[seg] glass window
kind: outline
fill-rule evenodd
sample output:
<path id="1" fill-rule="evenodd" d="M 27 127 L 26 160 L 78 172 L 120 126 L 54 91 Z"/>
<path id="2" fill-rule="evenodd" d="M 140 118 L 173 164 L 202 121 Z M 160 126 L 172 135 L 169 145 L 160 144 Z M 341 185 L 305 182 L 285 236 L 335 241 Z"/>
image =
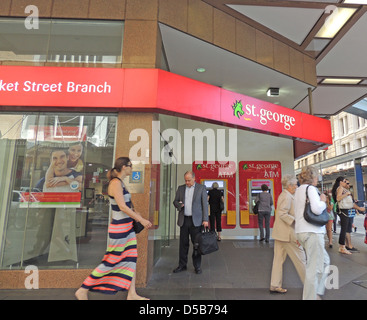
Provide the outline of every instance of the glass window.
<path id="1" fill-rule="evenodd" d="M 50 20 L 39 20 L 39 29 L 26 29 L 24 23 L 24 19 L 14 18 L 0 18 L 0 60 L 5 61 L 19 61 L 42 62 L 46 62 L 47 51 L 50 32 L 51 22 Z"/>
<path id="2" fill-rule="evenodd" d="M 344 119 L 345 118 L 341 118 L 340 120 L 339 118 L 339 132 L 341 137 L 345 135 Z"/>
<path id="3" fill-rule="evenodd" d="M 25 19 L 15 18 L 0 18 L 0 60 L 7 61 L 53 62 L 63 63 L 120 63 L 122 60 L 122 49 L 124 21 L 83 20 L 45 19 L 39 19 L 39 29 L 26 29 L 24 23 Z"/>
<path id="4" fill-rule="evenodd" d="M 21 269 L 28 265 L 35 265 L 40 268 L 89 268 L 96 265 L 106 250 L 109 212 L 106 171 L 113 165 L 115 133 L 117 116 L 113 115 L 47 114 L 34 114 L 22 115 L 2 114 L 0 122 L 0 176 L 2 183 L 0 187 L 0 269 Z"/>

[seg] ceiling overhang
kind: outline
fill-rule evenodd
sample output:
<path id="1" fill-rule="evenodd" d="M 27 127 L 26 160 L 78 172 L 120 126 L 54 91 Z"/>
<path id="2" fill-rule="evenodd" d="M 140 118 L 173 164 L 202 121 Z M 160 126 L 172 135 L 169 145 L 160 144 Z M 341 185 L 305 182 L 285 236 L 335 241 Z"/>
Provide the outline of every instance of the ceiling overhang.
<path id="1" fill-rule="evenodd" d="M 276 1 L 262 0 L 258 1 L 250 0 L 202 0 L 216 8 L 229 14 L 280 41 L 314 58 L 317 63 L 317 75 L 319 79 L 332 77 L 341 79 L 350 78 L 360 78 L 364 80 L 355 85 L 328 85 L 319 83 L 318 87 L 313 89 L 315 114 L 322 116 L 331 116 L 349 108 L 365 97 L 367 93 L 366 87 L 367 83 L 367 65 L 364 60 L 367 55 L 367 43 L 364 39 L 367 28 L 367 5 L 343 3 L 337 0 Z M 344 8 L 356 10 L 339 32 L 332 38 L 328 39 L 316 37 L 317 32 L 324 26 L 336 11 Z M 303 99 L 292 108 L 304 112 L 308 112 L 308 99 Z"/>
<path id="2" fill-rule="evenodd" d="M 32 110 L 32 107 L 93 108 L 113 108 L 130 111 L 153 112 L 168 114 L 189 118 L 286 138 L 314 143 L 319 146 L 332 144 L 330 121 L 326 120 L 235 92 L 158 69 L 87 68 L 0 66 L 1 79 L 0 102 L 4 107 L 14 106 Z M 318 128 L 317 132 L 312 129 L 313 125 Z"/>
<path id="3" fill-rule="evenodd" d="M 169 70 L 174 73 L 232 91 L 283 106 L 292 109 L 308 96 L 308 88 L 315 89 L 308 84 L 270 68 L 264 66 L 187 34 L 160 23 L 161 33 Z M 276 97 L 271 97 L 267 96 L 268 88 L 280 88 L 280 95 Z M 196 72 L 199 67 L 205 68 L 206 71 L 202 73 Z"/>

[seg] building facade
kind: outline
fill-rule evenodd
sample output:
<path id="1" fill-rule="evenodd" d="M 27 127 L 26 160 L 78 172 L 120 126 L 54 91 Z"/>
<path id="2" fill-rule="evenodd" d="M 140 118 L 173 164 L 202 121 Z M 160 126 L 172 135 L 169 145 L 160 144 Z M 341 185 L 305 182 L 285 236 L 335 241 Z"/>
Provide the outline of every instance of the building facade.
<path id="1" fill-rule="evenodd" d="M 361 163 L 363 170 L 363 181 L 367 180 L 367 173 L 366 169 L 367 163 L 367 159 L 364 152 L 357 152 L 363 150 L 367 145 L 367 119 L 345 112 L 339 114 L 331 117 L 330 121 L 332 126 L 333 144 L 326 149 L 314 153 L 300 158 L 295 161 L 295 169 L 299 171 L 304 165 L 312 165 L 319 168 L 322 175 L 322 179 L 325 190 L 330 190 L 335 180 L 339 176 L 345 176 L 350 180 L 355 199 L 358 199 L 356 187 L 355 170 L 355 165 L 354 160 L 356 157 L 361 159 Z M 335 165 L 330 166 L 330 162 L 335 158 Z M 366 196 L 366 185 L 365 186 L 364 192 Z M 340 158 L 342 160 L 336 160 Z"/>
<path id="2" fill-rule="evenodd" d="M 222 236 L 229 238 L 253 237 L 257 235 L 257 228 L 249 203 L 257 187 L 255 180 L 267 179 L 274 192 L 279 192 L 279 178 L 281 174 L 293 172 L 294 153 L 299 155 L 298 140 L 313 142 L 318 148 L 332 143 L 328 121 L 229 91 L 170 72 L 162 33 L 194 38 L 201 43 L 234 55 L 241 61 L 262 66 L 268 72 L 276 72 L 307 87 L 316 85 L 315 61 L 307 55 L 201 0 L 52 0 L 35 0 L 29 8 L 26 1 L 8 0 L 0 3 L 0 66 L 1 70 L 0 83 L 0 176 L 3 183 L 0 187 L 0 288 L 24 288 L 25 267 L 32 265 L 40 269 L 40 288 L 77 287 L 99 262 L 106 248 L 109 213 L 106 172 L 117 157 L 130 155 L 134 165 L 133 175 L 127 181 L 136 209 L 155 224 L 153 228 L 138 235 L 137 286 L 145 286 L 149 280 L 155 262 L 159 259 L 162 246 L 178 233 L 172 201 L 177 186 L 183 183 L 183 172 L 203 169 L 194 161 L 214 161 L 215 165 L 209 170 L 211 176 L 217 163 L 234 147 L 237 155 L 227 158 L 237 169 L 215 177 L 203 175 L 203 183 L 221 178 L 227 195 L 226 212 L 222 218 L 227 227 Z M 53 162 L 66 155 L 70 158 L 64 162 L 65 170 L 76 172 L 69 188 L 46 192 L 48 176 L 52 178 Z M 240 179 L 243 175 L 253 180 L 253 189 L 247 192 L 248 199 L 239 195 L 250 185 Z M 307 131 L 307 124 L 316 122 L 323 133 L 316 135 Z M 191 142 L 197 137 L 187 133 L 200 132 L 202 143 L 199 147 Z M 212 145 L 216 146 L 213 157 L 209 157 Z M 186 155 L 196 155 L 186 161 Z M 208 150 L 203 156 L 199 150 Z"/>

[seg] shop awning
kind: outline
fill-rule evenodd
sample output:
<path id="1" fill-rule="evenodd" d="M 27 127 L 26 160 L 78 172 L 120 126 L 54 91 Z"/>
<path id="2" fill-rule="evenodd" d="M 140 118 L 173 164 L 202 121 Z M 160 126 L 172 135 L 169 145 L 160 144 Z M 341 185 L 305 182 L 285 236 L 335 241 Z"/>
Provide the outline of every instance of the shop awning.
<path id="1" fill-rule="evenodd" d="M 290 138 L 301 143 L 295 144 L 295 157 L 315 149 L 321 148 L 332 144 L 331 124 L 329 120 L 324 119 L 217 87 L 158 69 L 130 69 L 47 67 L 15 66 L 0 66 L 0 104 L 3 110 L 8 106 L 34 107 L 91 108 L 109 108 L 170 114 L 266 134 Z"/>

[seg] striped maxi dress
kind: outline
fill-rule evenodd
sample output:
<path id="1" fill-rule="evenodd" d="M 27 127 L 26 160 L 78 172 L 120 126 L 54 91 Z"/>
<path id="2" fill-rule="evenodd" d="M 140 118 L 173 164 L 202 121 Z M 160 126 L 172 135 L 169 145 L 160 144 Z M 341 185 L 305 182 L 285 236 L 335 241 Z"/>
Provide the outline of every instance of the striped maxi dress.
<path id="1" fill-rule="evenodd" d="M 133 228 L 133 219 L 121 211 L 113 197 L 109 195 L 112 213 L 112 221 L 109 227 L 109 242 L 107 251 L 100 265 L 94 269 L 88 278 L 83 282 L 82 287 L 91 291 L 109 294 L 115 294 L 119 291 L 128 290 L 136 270 L 137 252 L 137 246 L 136 235 Z M 131 196 L 122 183 L 124 199 L 127 206 L 131 209 Z"/>

